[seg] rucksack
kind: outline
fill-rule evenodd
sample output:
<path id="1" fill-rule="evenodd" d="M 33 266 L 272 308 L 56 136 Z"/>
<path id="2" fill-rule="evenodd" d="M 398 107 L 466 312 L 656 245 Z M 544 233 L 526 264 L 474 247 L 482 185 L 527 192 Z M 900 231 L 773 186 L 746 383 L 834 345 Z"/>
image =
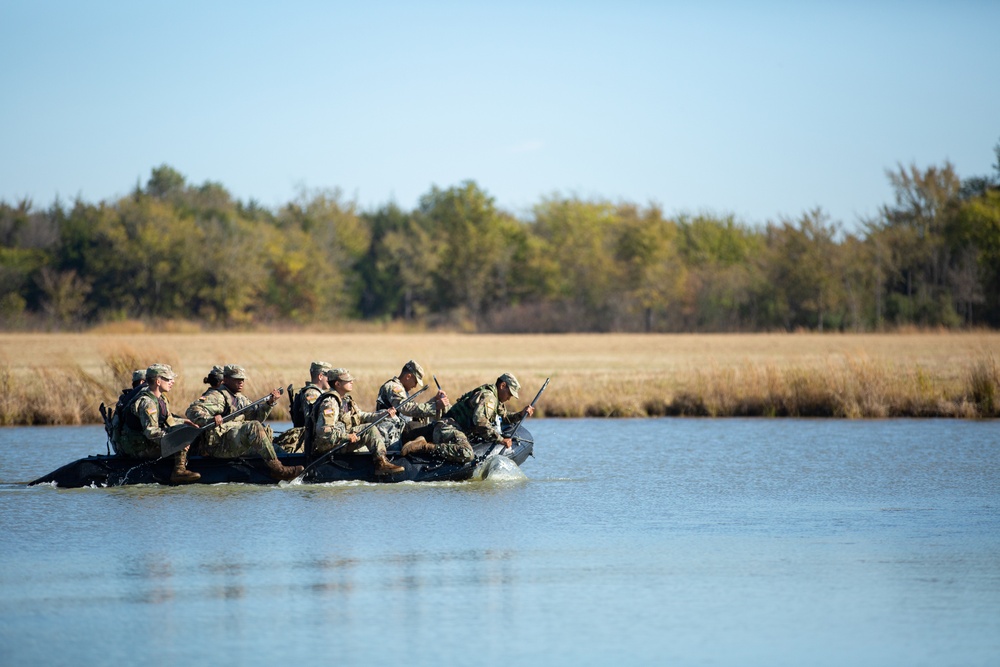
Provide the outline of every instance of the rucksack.
<path id="1" fill-rule="evenodd" d="M 112 446 L 117 455 L 119 452 L 119 442 L 122 431 L 125 425 L 125 412 L 138 396 L 147 385 L 141 384 L 135 387 L 127 388 L 123 389 L 119 398 L 113 410 L 110 414 L 110 418 L 105 420 L 105 427 Z"/>

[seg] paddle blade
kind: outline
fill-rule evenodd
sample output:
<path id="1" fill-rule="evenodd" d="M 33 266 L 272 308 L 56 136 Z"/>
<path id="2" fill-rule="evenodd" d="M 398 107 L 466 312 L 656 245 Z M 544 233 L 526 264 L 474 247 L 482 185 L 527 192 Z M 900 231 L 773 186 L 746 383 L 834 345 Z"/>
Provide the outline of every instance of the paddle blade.
<path id="1" fill-rule="evenodd" d="M 193 442 L 200 433 L 200 429 L 187 425 L 183 425 L 173 429 L 163 436 L 161 440 L 161 457 L 165 457 L 174 454 Z"/>

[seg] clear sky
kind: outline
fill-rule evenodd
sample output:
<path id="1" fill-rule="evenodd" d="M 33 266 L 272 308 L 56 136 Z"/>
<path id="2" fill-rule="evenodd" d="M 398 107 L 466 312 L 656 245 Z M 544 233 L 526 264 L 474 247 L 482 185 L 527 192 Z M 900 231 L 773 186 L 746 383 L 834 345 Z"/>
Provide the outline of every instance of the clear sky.
<path id="1" fill-rule="evenodd" d="M 56 199 L 113 200 L 149 178 L 150 169 L 166 162 L 195 183 L 218 181 L 236 197 L 276 208 L 306 190 L 337 187 L 367 210 L 393 201 L 408 210 L 433 186 L 448 187 L 473 178 L 504 209 L 522 216 L 545 196 L 556 194 L 660 205 L 666 213 L 731 213 L 749 224 L 798 216 L 817 205 L 849 228 L 892 200 L 885 170 L 913 162 L 922 168 L 951 160 L 961 177 L 992 174 L 993 148 L 1000 139 L 1000 1 L 892 2 L 643 2 L 637 1 L 373 2 L 144 2 L 4 0 L 0 3 L 0 199 L 11 202 L 26 196 L 44 208 Z"/>

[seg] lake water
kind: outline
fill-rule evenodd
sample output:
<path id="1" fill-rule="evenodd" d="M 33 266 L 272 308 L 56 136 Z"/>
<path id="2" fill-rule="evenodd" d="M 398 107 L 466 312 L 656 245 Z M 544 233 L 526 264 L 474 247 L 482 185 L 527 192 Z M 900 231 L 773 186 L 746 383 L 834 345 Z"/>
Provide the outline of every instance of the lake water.
<path id="1" fill-rule="evenodd" d="M 61 490 L 22 484 L 78 457 L 105 452 L 101 427 L 0 429 L 0 665 L 230 664 L 249 665 L 668 665 L 1000 665 L 1000 422 L 653 419 L 651 420 L 533 420 L 537 456 L 496 481 L 432 484 L 247 487 L 238 485 Z"/>

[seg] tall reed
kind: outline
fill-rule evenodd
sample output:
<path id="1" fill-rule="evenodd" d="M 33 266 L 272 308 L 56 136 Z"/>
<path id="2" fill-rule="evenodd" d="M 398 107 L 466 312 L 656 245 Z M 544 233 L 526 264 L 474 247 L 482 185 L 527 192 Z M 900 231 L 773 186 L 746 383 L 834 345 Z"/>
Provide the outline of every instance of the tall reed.
<path id="1" fill-rule="evenodd" d="M 870 358 L 862 354 L 841 354 L 809 366 L 786 366 L 772 362 L 708 363 L 691 370 L 681 369 L 652 373 L 635 367 L 615 373 L 586 369 L 558 369 L 551 374 L 553 382 L 538 405 L 538 416 L 565 417 L 723 416 L 871 418 L 912 417 L 1000 418 L 1000 367 L 992 353 L 988 353 L 950 371 L 945 378 L 919 364 Z M 99 404 L 113 406 L 123 388 L 130 386 L 132 370 L 160 361 L 176 361 L 170 354 L 158 349 L 143 352 L 120 346 L 105 352 L 102 366 L 89 372 L 73 362 L 22 367 L 16 372 L 10 363 L 0 361 L 0 425 L 65 424 L 100 423 Z M 288 373 L 262 364 L 259 371 L 252 370 L 244 391 L 250 399 L 258 399 L 277 387 L 287 386 Z M 205 390 L 200 373 L 181 375 L 168 397 L 173 413 L 180 414 Z M 451 372 L 443 381 L 453 402 L 465 391 L 494 378 L 478 372 Z M 354 394 L 363 409 L 371 409 L 382 378 L 370 373 L 359 378 Z M 523 387 L 516 408 L 529 402 L 547 375 L 531 370 L 518 374 Z M 286 420 L 289 415 L 287 394 L 271 412 L 271 419 Z"/>

